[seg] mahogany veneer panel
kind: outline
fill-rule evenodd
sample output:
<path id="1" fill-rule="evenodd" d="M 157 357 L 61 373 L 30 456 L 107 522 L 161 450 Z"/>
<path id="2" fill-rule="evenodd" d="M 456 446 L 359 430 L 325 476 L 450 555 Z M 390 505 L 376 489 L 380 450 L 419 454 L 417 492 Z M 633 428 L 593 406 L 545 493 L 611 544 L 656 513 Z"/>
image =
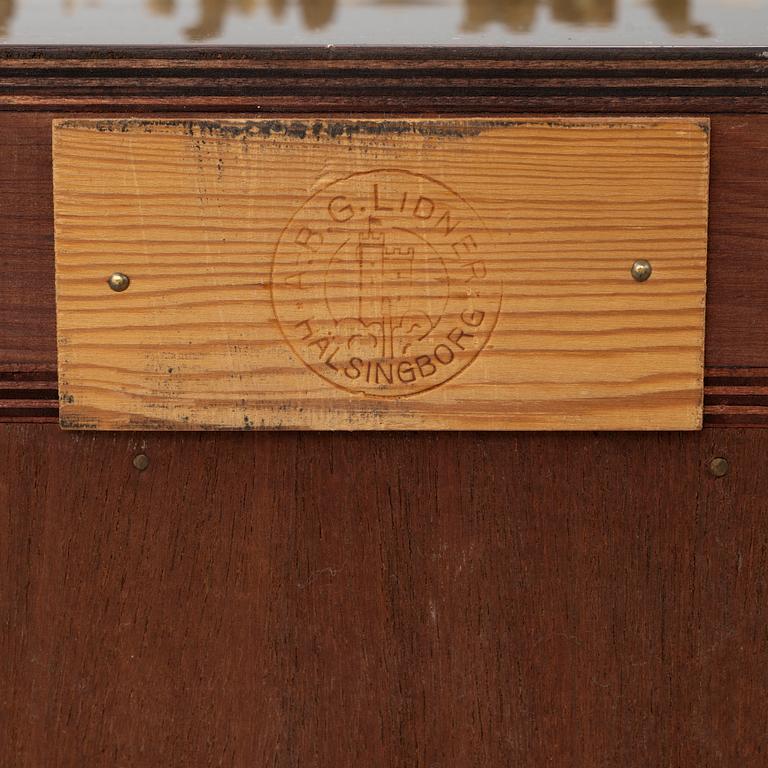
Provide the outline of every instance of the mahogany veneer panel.
<path id="1" fill-rule="evenodd" d="M 719 429 L 693 433 L 603 434 L 66 434 L 54 426 L 0 426 L 0 712 L 4 735 L 0 763 L 14 768 L 212 765 L 339 768 L 415 766 L 506 768 L 510 765 L 631 768 L 764 768 L 764 703 L 768 695 L 768 532 L 766 526 L 768 431 Z M 727 456 L 732 472 L 719 480 L 707 472 L 712 456 Z M 147 472 L 136 472 L 131 459 L 141 449 L 151 458 Z"/>
<path id="2" fill-rule="evenodd" d="M 41 369 L 55 371 L 56 351 L 55 324 L 54 254 L 51 137 L 50 120 L 41 120 L 39 116 L 21 114 L 11 115 L 0 115 L 0 262 L 0 373 L 5 370 L 26 371 Z"/>
<path id="3" fill-rule="evenodd" d="M 707 323 L 707 364 L 714 366 L 768 366 L 768 215 L 768 115 L 753 115 L 747 121 L 721 117 L 713 120 L 711 167 Z"/>

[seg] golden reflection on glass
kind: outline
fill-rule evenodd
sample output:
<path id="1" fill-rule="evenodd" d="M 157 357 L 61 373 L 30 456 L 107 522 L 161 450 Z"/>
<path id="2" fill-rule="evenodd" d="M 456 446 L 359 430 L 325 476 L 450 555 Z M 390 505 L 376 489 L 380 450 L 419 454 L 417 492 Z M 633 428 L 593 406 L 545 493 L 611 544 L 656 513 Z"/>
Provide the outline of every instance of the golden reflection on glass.
<path id="1" fill-rule="evenodd" d="M 703 37 L 708 36 L 710 32 L 706 25 L 694 23 L 690 18 L 688 0 L 652 0 L 652 5 L 660 19 L 665 23 L 669 30 L 675 34 L 694 34 Z"/>
<path id="2" fill-rule="evenodd" d="M 199 21 L 184 30 L 186 38 L 191 41 L 204 41 L 214 39 L 221 35 L 226 17 L 231 10 L 247 16 L 262 7 L 260 0 L 198 0 L 199 10 Z M 308 30 L 320 29 L 331 21 L 335 10 L 336 0 L 298 0 L 304 26 Z M 176 0 L 148 0 L 149 10 L 157 14 L 170 15 L 175 12 Z M 288 4 L 288 0 L 267 0 L 266 4 L 274 18 L 281 19 L 284 15 Z"/>
<path id="3" fill-rule="evenodd" d="M 5 37 L 8 33 L 9 23 L 14 14 L 14 0 L 0 0 L 0 38 Z"/>
<path id="4" fill-rule="evenodd" d="M 595 26 L 611 28 L 617 21 L 617 5 L 623 0 L 193 0 L 145 0 L 145 8 L 149 16 L 174 17 L 182 7 L 196 7 L 196 22 L 181 29 L 181 37 L 191 42 L 215 41 L 224 37 L 224 27 L 228 17 L 235 14 L 246 17 L 258 11 L 267 12 L 272 19 L 279 22 L 293 9 L 298 10 L 303 30 L 316 31 L 328 26 L 349 7 L 374 6 L 380 9 L 383 24 L 393 15 L 404 16 L 410 7 L 431 8 L 435 14 L 441 14 L 445 7 L 463 7 L 463 21 L 456 33 L 481 34 L 490 24 L 498 24 L 511 33 L 528 33 L 534 29 L 542 10 L 547 10 L 554 21 L 574 27 Z M 647 6 L 670 34 L 706 37 L 711 34 L 707 25 L 697 22 L 691 18 L 691 0 L 647 0 Z M 24 0 L 0 0 L 0 39 L 10 35 L 10 23 L 24 5 Z M 74 17 L 80 10 L 77 0 L 62 0 L 64 9 Z M 97 2 L 89 2 L 88 8 L 99 7 Z M 513 35 L 508 44 L 515 44 Z"/>

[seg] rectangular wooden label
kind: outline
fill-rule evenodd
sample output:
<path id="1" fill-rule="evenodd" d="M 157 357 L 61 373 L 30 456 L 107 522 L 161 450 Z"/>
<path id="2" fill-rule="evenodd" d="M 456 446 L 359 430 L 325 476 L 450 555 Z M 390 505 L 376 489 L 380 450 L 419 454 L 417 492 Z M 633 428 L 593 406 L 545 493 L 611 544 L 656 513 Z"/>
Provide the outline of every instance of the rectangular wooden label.
<path id="1" fill-rule="evenodd" d="M 708 182 L 708 121 L 688 118 L 373 120 L 67 120 L 54 123 L 57 304 L 62 427 L 82 429 L 695 429 L 701 426 Z M 651 278 L 641 283 L 630 272 L 637 259 L 651 262 Z M 107 282 L 113 273 L 128 276 L 128 289 L 117 293 Z"/>

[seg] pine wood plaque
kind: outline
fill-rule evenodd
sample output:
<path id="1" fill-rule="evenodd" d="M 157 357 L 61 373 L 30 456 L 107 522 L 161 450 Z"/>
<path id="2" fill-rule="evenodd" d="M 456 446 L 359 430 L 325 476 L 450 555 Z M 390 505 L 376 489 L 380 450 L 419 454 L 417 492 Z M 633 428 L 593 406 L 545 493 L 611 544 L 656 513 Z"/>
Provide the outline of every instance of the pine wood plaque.
<path id="1" fill-rule="evenodd" d="M 709 121 L 697 118 L 425 120 L 62 120 L 53 124 L 58 342 L 61 426 L 72 429 L 590 429 L 695 429 L 701 427 L 707 230 Z M 637 259 L 651 262 L 651 278 L 641 283 L 630 272 Z M 115 273 L 128 277 L 128 289 L 115 292 L 108 281 Z"/>

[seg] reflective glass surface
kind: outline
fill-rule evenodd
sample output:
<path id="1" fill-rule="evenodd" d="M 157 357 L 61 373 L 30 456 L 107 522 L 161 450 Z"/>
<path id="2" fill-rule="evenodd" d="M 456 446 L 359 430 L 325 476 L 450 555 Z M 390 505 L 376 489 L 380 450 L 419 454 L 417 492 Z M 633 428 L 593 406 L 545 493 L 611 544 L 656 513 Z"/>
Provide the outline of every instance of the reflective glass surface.
<path id="1" fill-rule="evenodd" d="M 760 46 L 768 43 L 768 0 L 0 0 L 0 44 L 75 44 L 126 45 L 150 44 L 289 45 L 468 45 L 491 46 Z"/>

